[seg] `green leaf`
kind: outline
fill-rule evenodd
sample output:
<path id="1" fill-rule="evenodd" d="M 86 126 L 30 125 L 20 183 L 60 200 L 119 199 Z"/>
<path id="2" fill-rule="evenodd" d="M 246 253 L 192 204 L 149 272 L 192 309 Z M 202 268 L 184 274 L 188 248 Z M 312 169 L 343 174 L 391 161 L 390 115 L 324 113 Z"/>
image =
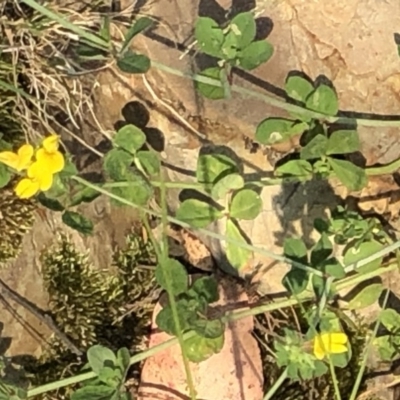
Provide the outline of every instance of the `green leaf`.
<path id="1" fill-rule="evenodd" d="M 215 200 L 224 199 L 231 191 L 242 189 L 244 186 L 244 180 L 242 176 L 236 173 L 232 173 L 223 177 L 216 182 L 212 188 L 211 193 L 212 198 Z"/>
<path id="2" fill-rule="evenodd" d="M 125 150 L 129 153 L 134 154 L 144 145 L 146 141 L 146 137 L 142 130 L 134 125 L 130 124 L 122 127 L 116 134 L 113 139 L 113 144 Z"/>
<path id="3" fill-rule="evenodd" d="M 352 246 L 347 249 L 344 255 L 343 261 L 346 266 L 356 263 L 382 250 L 383 246 L 382 244 L 374 240 L 361 243 L 358 247 Z M 379 257 L 373 261 L 372 261 L 367 264 L 360 267 L 356 267 L 356 271 L 361 273 L 365 273 L 373 271 L 377 269 L 381 266 L 384 257 Z"/>
<path id="4" fill-rule="evenodd" d="M 2 188 L 4 187 L 10 182 L 12 175 L 10 171 L 5 164 L 0 163 L 0 188 Z"/>
<path id="5" fill-rule="evenodd" d="M 47 197 L 46 196 L 43 192 L 41 192 L 36 197 L 39 202 L 45 207 L 51 210 L 56 212 L 60 212 L 65 210 L 64 206 L 56 199 Z"/>
<path id="6" fill-rule="evenodd" d="M 233 268 L 240 269 L 246 266 L 252 254 L 253 253 L 249 250 L 241 247 L 235 244 L 226 241 L 226 252 L 227 258 Z M 244 244 L 248 244 L 241 232 L 235 223 L 231 220 L 227 220 L 226 225 L 226 236 L 229 238 Z"/>
<path id="7" fill-rule="evenodd" d="M 236 56 L 238 52 L 238 48 L 237 37 L 234 33 L 230 31 L 225 37 L 223 44 L 221 48 L 221 57 L 222 57 L 226 60 L 232 60 L 237 57 Z"/>
<path id="8" fill-rule="evenodd" d="M 299 159 L 300 160 L 290 160 L 283 164 L 277 167 L 274 172 L 276 176 L 311 176 L 313 171 L 312 165 L 308 161 Z"/>
<path id="9" fill-rule="evenodd" d="M 189 199 L 182 202 L 180 206 L 176 212 L 176 218 L 196 228 L 204 228 L 210 224 L 223 216 L 222 212 L 217 209 L 213 206 L 205 202 L 195 199 Z"/>
<path id="10" fill-rule="evenodd" d="M 49 198 L 56 199 L 60 199 L 66 196 L 69 191 L 65 183 L 61 178 L 61 174 L 57 174 L 53 176 L 53 183 L 50 189 L 51 190 L 46 191 L 46 197 Z"/>
<path id="11" fill-rule="evenodd" d="M 194 300 L 188 301 L 185 299 L 181 299 L 176 302 L 176 306 L 177 310 L 180 327 L 183 332 L 187 330 L 190 326 L 188 321 L 195 319 L 197 316 L 197 311 L 199 307 L 198 303 Z M 177 336 L 177 330 L 175 326 L 172 310 L 170 306 L 166 306 L 156 315 L 156 324 L 158 328 L 170 335 Z"/>
<path id="12" fill-rule="evenodd" d="M 186 354 L 190 361 L 198 363 L 207 359 L 213 355 L 219 353 L 223 347 L 224 341 L 224 334 L 217 338 L 206 338 L 201 336 L 196 333 L 194 336 L 185 341 L 186 349 Z"/>
<path id="13" fill-rule="evenodd" d="M 217 319 L 212 320 L 202 319 L 197 319 L 190 324 L 190 328 L 194 330 L 199 336 L 206 338 L 214 339 L 219 337 L 224 334 L 225 327 L 221 320 Z"/>
<path id="14" fill-rule="evenodd" d="M 393 357 L 397 354 L 398 354 L 398 348 L 393 341 L 391 335 L 383 335 L 385 336 L 376 337 L 373 341 L 373 346 L 377 348 L 380 356 L 383 361 L 392 361 Z"/>
<path id="15" fill-rule="evenodd" d="M 218 284 L 215 278 L 211 277 L 202 277 L 195 280 L 191 287 L 191 290 L 194 290 L 198 295 L 203 297 L 208 303 L 212 303 L 218 301 L 219 297 L 218 288 Z"/>
<path id="16" fill-rule="evenodd" d="M 391 332 L 398 332 L 400 329 L 400 314 L 396 311 L 393 309 L 384 309 L 380 314 L 379 318 L 381 323 L 385 326 L 385 328 Z"/>
<path id="17" fill-rule="evenodd" d="M 244 12 L 240 13 L 233 18 L 230 24 L 230 30 L 236 37 L 236 41 L 238 49 L 243 49 L 252 43 L 256 35 L 256 23 L 253 14 L 250 12 Z"/>
<path id="18" fill-rule="evenodd" d="M 369 306 L 377 302 L 384 288 L 380 282 L 375 284 L 371 284 L 367 286 L 351 299 L 347 305 L 348 310 L 356 310 L 364 308 Z"/>
<path id="19" fill-rule="evenodd" d="M 294 295 L 298 295 L 305 290 L 308 284 L 309 278 L 309 274 L 307 271 L 297 268 L 293 266 L 289 272 L 283 277 L 282 283 L 287 290 Z"/>
<path id="20" fill-rule="evenodd" d="M 238 53 L 238 65 L 242 68 L 246 70 L 251 70 L 256 68 L 270 59 L 274 51 L 273 47 L 270 43 L 265 40 L 261 40 L 259 41 L 255 41 Z"/>
<path id="21" fill-rule="evenodd" d="M 120 51 L 120 53 L 123 53 L 129 45 L 134 37 L 138 34 L 142 32 L 153 24 L 153 20 L 147 17 L 141 17 L 133 23 L 133 24 L 126 33 L 124 42 Z"/>
<path id="22" fill-rule="evenodd" d="M 360 147 L 359 135 L 358 135 L 357 131 L 349 130 L 340 130 L 333 132 L 330 136 L 328 140 L 327 153 L 328 155 L 333 154 L 345 154 L 354 152 L 359 151 Z"/>
<path id="23" fill-rule="evenodd" d="M 200 72 L 200 75 L 206 77 L 215 79 L 220 82 L 220 86 L 212 85 L 213 84 L 204 83 L 196 81 L 195 85 L 196 85 L 197 89 L 201 94 L 207 98 L 215 100 L 225 98 L 225 91 L 223 85 L 223 75 L 226 73 L 219 67 L 210 67 Z"/>
<path id="24" fill-rule="evenodd" d="M 260 123 L 257 128 L 255 136 L 256 140 L 260 143 L 265 145 L 269 145 L 284 142 L 290 140 L 292 137 L 300 134 L 306 130 L 308 126 L 306 123 L 302 122 L 299 123 L 295 121 L 289 119 L 279 118 L 267 118 Z"/>
<path id="25" fill-rule="evenodd" d="M 300 153 L 300 157 L 307 160 L 310 159 L 317 159 L 325 156 L 326 155 L 327 147 L 328 140 L 326 136 L 321 134 L 319 134 L 313 138 L 305 147 L 303 147 Z"/>
<path id="26" fill-rule="evenodd" d="M 289 76 L 285 83 L 285 90 L 287 95 L 291 98 L 301 102 L 305 103 L 307 98 L 314 89 L 313 84 L 306 79 L 299 76 Z"/>
<path id="27" fill-rule="evenodd" d="M 221 58 L 221 47 L 224 41 L 224 35 L 222 30 L 217 23 L 217 22 L 210 18 L 206 17 L 201 17 L 197 19 L 195 27 L 195 37 L 201 50 L 205 53 L 212 56 L 216 57 Z"/>
<path id="28" fill-rule="evenodd" d="M 323 233 L 320 238 L 319 240 L 312 250 L 311 255 L 311 259 L 310 257 L 311 264 L 314 268 L 319 269 L 318 267 L 320 263 L 324 261 L 331 255 L 333 248 L 333 246 L 327 234 Z"/>
<path id="29" fill-rule="evenodd" d="M 70 157 L 66 156 L 65 159 L 65 165 L 62 171 L 58 174 L 55 176 L 60 176 L 62 180 L 66 179 L 70 178 L 70 177 L 78 175 L 78 171 L 76 166 L 74 162 L 72 161 Z"/>
<path id="30" fill-rule="evenodd" d="M 134 159 L 132 155 L 121 149 L 111 149 L 105 156 L 103 160 L 103 167 L 105 172 L 111 179 L 115 181 L 119 181 L 127 179 L 127 175 L 129 174 L 129 169 Z"/>
<path id="31" fill-rule="evenodd" d="M 112 388 L 117 389 L 120 387 L 123 382 L 122 381 L 123 376 L 122 372 L 118 369 L 106 366 L 102 368 L 101 369 L 98 375 L 98 377 L 99 381 L 103 383 Z"/>
<path id="32" fill-rule="evenodd" d="M 129 181 L 118 182 L 119 186 L 111 187 L 110 192 L 114 195 L 124 199 L 130 202 L 141 206 L 145 206 L 150 200 L 154 192 L 152 186 L 144 179 L 139 175 L 131 173 L 127 176 Z M 128 205 L 116 199 L 111 198 L 112 203 L 117 206 Z"/>
<path id="33" fill-rule="evenodd" d="M 197 162 L 196 175 L 197 181 L 200 183 L 215 183 L 224 176 L 234 173 L 238 172 L 238 168 L 234 160 L 227 156 L 222 154 L 209 154 L 205 155 L 200 155 Z"/>
<path id="34" fill-rule="evenodd" d="M 231 218 L 250 220 L 254 219 L 258 216 L 262 209 L 262 201 L 258 193 L 252 190 L 248 189 L 243 189 L 234 194 L 229 207 L 229 213 Z"/>
<path id="35" fill-rule="evenodd" d="M 331 116 L 335 116 L 338 111 L 338 101 L 336 93 L 332 88 L 324 84 L 321 84 L 307 97 L 306 102 L 306 107 L 311 110 L 324 114 Z"/>
<path id="36" fill-rule="evenodd" d="M 116 362 L 117 364 L 120 368 L 122 372 L 126 372 L 128 369 L 130 365 L 130 353 L 128 349 L 124 347 L 122 348 L 120 348 L 117 353 L 117 358 Z"/>
<path id="37" fill-rule="evenodd" d="M 71 396 L 71 400 L 109 400 L 115 391 L 115 389 L 105 385 L 98 385 L 94 386 L 88 385 L 90 386 L 85 386 L 75 391 Z"/>
<path id="38" fill-rule="evenodd" d="M 103 367 L 107 365 L 108 366 L 113 366 L 116 362 L 116 358 L 115 354 L 111 350 L 106 347 L 99 345 L 93 345 L 88 349 L 87 354 L 88 361 L 91 368 L 96 375 L 98 375 Z"/>
<path id="39" fill-rule="evenodd" d="M 340 160 L 329 157 L 328 161 L 333 171 L 339 180 L 349 189 L 353 191 L 358 191 L 365 187 L 367 183 L 367 177 L 364 169 L 357 166 L 349 161 L 344 160 Z"/>
<path id="40" fill-rule="evenodd" d="M 101 195 L 102 194 L 98 191 L 89 187 L 83 187 L 83 188 L 73 195 L 70 201 L 69 206 L 71 207 L 76 206 L 82 203 L 82 202 L 89 203 Z"/>
<path id="41" fill-rule="evenodd" d="M 146 73 L 150 68 L 151 64 L 150 60 L 147 56 L 140 54 L 135 53 L 131 50 L 128 50 L 118 57 L 117 61 L 117 65 L 119 69 L 123 72 L 133 74 Z"/>
<path id="42" fill-rule="evenodd" d="M 303 264 L 307 264 L 308 263 L 307 258 L 307 249 L 305 244 L 302 239 L 294 238 L 286 238 L 284 241 L 284 253 L 285 257 Z"/>
<path id="43" fill-rule="evenodd" d="M 316 297 L 319 298 L 321 298 L 323 296 L 327 289 L 326 283 L 326 279 L 317 275 L 313 274 L 311 278 L 312 286 L 313 289 Z"/>
<path id="44" fill-rule="evenodd" d="M 80 214 L 76 212 L 70 211 L 65 211 L 62 215 L 62 220 L 64 224 L 77 231 L 84 235 L 88 235 L 92 234 L 93 230 L 93 225 L 92 221 Z"/>
<path id="45" fill-rule="evenodd" d="M 332 361 L 332 363 L 335 367 L 344 368 L 347 366 L 352 356 L 351 344 L 349 343 L 347 344 L 348 350 L 348 351 L 343 353 L 337 354 L 331 354 L 330 357 Z"/>
<path id="46" fill-rule="evenodd" d="M 182 264 L 178 261 L 174 259 L 169 258 L 165 260 L 165 265 L 158 264 L 155 271 L 155 275 L 157 282 L 164 290 L 168 290 L 168 280 L 171 285 L 172 294 L 176 296 L 188 290 L 188 275 L 185 269 Z"/>
<path id="47" fill-rule="evenodd" d="M 341 279 L 345 277 L 346 275 L 343 265 L 342 265 L 336 258 L 332 257 L 323 261 L 319 264 L 318 269 L 319 270 L 337 279 Z"/>
<path id="48" fill-rule="evenodd" d="M 160 173 L 161 164 L 160 161 L 159 157 L 154 152 L 150 151 L 139 151 L 136 155 L 136 156 L 144 170 L 149 176 L 154 176 Z"/>

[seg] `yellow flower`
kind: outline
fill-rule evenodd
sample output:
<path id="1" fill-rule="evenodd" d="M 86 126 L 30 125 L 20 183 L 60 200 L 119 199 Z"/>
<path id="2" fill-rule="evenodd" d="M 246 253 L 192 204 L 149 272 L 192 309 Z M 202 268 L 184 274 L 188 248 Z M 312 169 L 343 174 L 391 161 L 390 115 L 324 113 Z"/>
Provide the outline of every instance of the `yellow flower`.
<path id="1" fill-rule="evenodd" d="M 324 359 L 328 354 L 337 354 L 344 353 L 348 351 L 347 345 L 348 341 L 348 337 L 345 333 L 341 332 L 332 333 L 331 331 L 326 333 L 322 333 L 318 335 L 314 338 L 314 346 L 313 351 L 316 358 L 320 360 Z"/>
<path id="2" fill-rule="evenodd" d="M 23 178 L 17 185 L 15 189 L 15 192 L 18 197 L 23 199 L 32 197 L 40 191 L 46 191 L 50 189 L 52 185 L 53 181 L 53 176 L 52 172 L 48 169 L 46 164 L 36 161 L 28 168 L 27 173 L 27 178 Z"/>
<path id="3" fill-rule="evenodd" d="M 33 147 L 29 144 L 25 144 L 20 147 L 16 153 L 10 151 L 6 151 L 0 152 L 0 162 L 14 169 L 19 172 L 29 167 L 30 163 L 31 164 L 34 151 Z"/>
<path id="4" fill-rule="evenodd" d="M 42 143 L 42 148 L 38 149 L 36 153 L 36 160 L 50 173 L 54 174 L 61 171 L 65 167 L 65 162 L 63 154 L 58 150 L 59 146 L 59 137 L 56 135 L 52 135 L 45 138 Z"/>

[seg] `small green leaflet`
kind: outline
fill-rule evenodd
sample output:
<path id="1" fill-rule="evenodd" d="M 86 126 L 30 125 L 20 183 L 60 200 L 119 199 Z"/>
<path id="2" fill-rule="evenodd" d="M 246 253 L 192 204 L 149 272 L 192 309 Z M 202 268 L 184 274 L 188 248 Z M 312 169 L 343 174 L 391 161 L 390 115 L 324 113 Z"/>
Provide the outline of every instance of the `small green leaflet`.
<path id="1" fill-rule="evenodd" d="M 270 43 L 265 40 L 261 40 L 253 42 L 248 46 L 238 53 L 238 65 L 242 68 L 246 70 L 252 70 L 256 68 L 262 64 L 268 61 L 272 56 L 274 51 L 273 47 Z"/>
<path id="2" fill-rule="evenodd" d="M 135 126 L 130 124 L 120 128 L 112 140 L 114 144 L 132 154 L 136 153 L 146 142 L 146 137 L 143 131 Z"/>
<path id="3" fill-rule="evenodd" d="M 256 23 L 253 14 L 250 12 L 244 12 L 240 13 L 233 18 L 230 24 L 230 30 L 236 37 L 236 44 L 238 49 L 242 49 L 251 44 L 256 36 Z"/>
<path id="4" fill-rule="evenodd" d="M 345 154 L 355 152 L 360 150 L 360 144 L 359 137 L 357 131 L 351 130 L 339 130 L 332 133 L 328 139 L 327 150 L 326 154 L 330 155 L 331 154 Z"/>
<path id="5" fill-rule="evenodd" d="M 203 201 L 195 199 L 189 199 L 182 202 L 176 213 L 176 218 L 196 228 L 204 228 L 210 224 L 223 216 L 222 212 L 217 209 L 213 206 Z"/>
<path id="6" fill-rule="evenodd" d="M 117 62 L 118 67 L 122 72 L 134 74 L 145 73 L 150 69 L 151 63 L 150 59 L 146 56 L 141 54 L 136 53 L 131 50 L 128 50 L 118 57 Z"/>
<path id="7" fill-rule="evenodd" d="M 301 102 L 305 103 L 308 96 L 314 89 L 313 84 L 306 79 L 300 76 L 295 75 L 293 76 L 288 76 L 288 77 L 285 83 L 285 91 L 289 97 Z"/>
<path id="8" fill-rule="evenodd" d="M 225 98 L 225 91 L 223 86 L 224 78 L 225 71 L 219 67 L 210 67 L 200 72 L 200 75 L 205 77 L 214 79 L 218 81 L 215 85 L 196 81 L 196 85 L 197 89 L 201 94 L 207 98 L 215 100 Z"/>
<path id="9" fill-rule="evenodd" d="M 343 261 L 346 266 L 356 263 L 366 258 L 375 254 L 383 249 L 384 245 L 374 240 L 362 242 L 358 247 L 350 246 L 345 252 Z M 367 264 L 360 267 L 356 267 L 356 271 L 361 273 L 365 273 L 373 271 L 377 269 L 382 265 L 383 257 L 381 256 L 372 261 Z"/>
<path id="10" fill-rule="evenodd" d="M 207 54 L 216 57 L 221 58 L 221 47 L 224 41 L 224 35 L 222 30 L 217 23 L 217 22 L 210 18 L 206 17 L 201 17 L 196 21 L 195 30 L 195 37 L 202 51 Z"/>
<path id="11" fill-rule="evenodd" d="M 347 188 L 351 190 L 356 191 L 360 190 L 366 186 L 367 182 L 367 178 L 366 173 L 364 169 L 357 166 L 351 162 L 346 160 L 342 160 L 336 159 L 329 157 L 328 161 L 333 171 L 337 177 Z"/>
<path id="12" fill-rule="evenodd" d="M 248 189 L 243 189 L 234 194 L 229 207 L 229 214 L 231 218 L 250 220 L 254 219 L 258 216 L 262 209 L 262 201 L 258 193 L 252 190 Z"/>
<path id="13" fill-rule="evenodd" d="M 382 283 L 376 283 L 374 284 L 370 284 L 365 287 L 355 295 L 350 300 L 347 305 L 347 309 L 352 310 L 356 310 L 364 308 L 369 306 L 377 302 L 384 288 Z"/>
<path id="14" fill-rule="evenodd" d="M 227 156 L 222 154 L 208 154 L 204 155 L 200 155 L 197 162 L 196 175 L 197 181 L 200 183 L 215 183 L 224 176 L 229 174 L 238 172 L 238 168 L 234 160 Z"/>
<path id="15" fill-rule="evenodd" d="M 336 93 L 332 88 L 324 84 L 321 84 L 307 97 L 306 102 L 306 107 L 311 110 L 330 116 L 335 116 L 337 113 L 339 108 L 338 105 L 338 101 Z"/>
<path id="16" fill-rule="evenodd" d="M 155 275 L 157 282 L 164 290 L 168 290 L 168 281 L 170 282 L 172 294 L 176 296 L 188 290 L 188 275 L 185 269 L 182 264 L 178 261 L 174 259 L 168 258 L 163 265 L 158 264 L 155 271 Z"/>
<path id="17" fill-rule="evenodd" d="M 280 118 L 267 118 L 260 123 L 257 128 L 255 136 L 257 142 L 267 145 L 284 142 L 289 140 L 291 138 L 302 133 L 307 129 L 308 125 L 303 122 L 299 122 L 288 119 Z"/>
<path id="18" fill-rule="evenodd" d="M 93 231 L 93 225 L 92 221 L 80 214 L 76 212 L 70 211 L 65 211 L 62 215 L 62 220 L 64 224 L 77 231 L 83 234 L 84 235 L 90 235 Z"/>
<path id="19" fill-rule="evenodd" d="M 226 253 L 228 260 L 233 267 L 239 270 L 246 266 L 252 254 L 253 253 L 249 250 L 239 246 L 236 243 L 226 242 Z M 227 237 L 236 241 L 241 242 L 244 244 L 248 244 L 235 222 L 229 219 L 226 223 L 226 233 L 225 233 Z"/>

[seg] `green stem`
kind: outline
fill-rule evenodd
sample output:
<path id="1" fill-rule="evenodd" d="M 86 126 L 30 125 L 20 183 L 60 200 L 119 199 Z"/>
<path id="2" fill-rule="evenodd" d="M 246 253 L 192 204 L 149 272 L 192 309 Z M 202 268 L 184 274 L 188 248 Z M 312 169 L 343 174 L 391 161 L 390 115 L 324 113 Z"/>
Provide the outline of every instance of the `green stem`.
<path id="1" fill-rule="evenodd" d="M 268 400 L 272 399 L 272 397 L 281 386 L 287 377 L 288 375 L 288 369 L 287 366 L 280 376 L 276 381 L 274 384 L 268 391 L 263 398 L 263 400 Z"/>
<path id="2" fill-rule="evenodd" d="M 328 353 L 329 367 L 331 376 L 334 388 L 335 396 L 336 400 L 342 400 L 338 383 L 337 377 L 335 372 L 335 368 L 333 364 L 332 360 L 329 354 Z"/>
<path id="3" fill-rule="evenodd" d="M 373 348 L 372 344 L 375 339 L 376 335 L 377 335 L 380 324 L 380 315 L 379 315 L 375 324 L 373 332 L 368 342 L 364 347 L 364 352 L 363 359 L 361 364 L 360 369 L 357 375 L 356 381 L 352 390 L 349 400 L 355 400 L 357 397 L 360 385 L 365 372 L 367 362 L 371 348 Z M 386 293 L 381 308 L 381 313 L 386 307 L 387 303 L 390 294 L 390 290 L 386 289 Z"/>

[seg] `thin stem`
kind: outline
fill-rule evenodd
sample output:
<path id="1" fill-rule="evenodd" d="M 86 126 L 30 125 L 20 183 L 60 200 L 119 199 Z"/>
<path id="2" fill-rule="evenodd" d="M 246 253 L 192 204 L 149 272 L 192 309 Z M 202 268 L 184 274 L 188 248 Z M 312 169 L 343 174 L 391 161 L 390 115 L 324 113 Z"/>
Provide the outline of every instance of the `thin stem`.
<path id="1" fill-rule="evenodd" d="M 275 382 L 274 384 L 268 391 L 265 395 L 263 399 L 264 400 L 268 400 L 272 399 L 272 395 L 273 397 L 277 391 L 281 386 L 287 377 L 288 375 L 288 368 L 286 367 L 285 369 L 279 377 Z"/>
<path id="2" fill-rule="evenodd" d="M 357 375 L 356 381 L 352 390 L 349 400 L 355 400 L 357 396 L 366 367 L 367 362 L 369 355 L 369 353 L 372 347 L 372 343 L 376 336 L 380 325 L 380 315 L 379 315 L 375 324 L 374 329 L 372 335 L 369 339 L 368 343 L 364 347 L 364 352 L 363 359 L 361 364 L 360 369 Z M 386 289 L 385 297 L 382 304 L 381 313 L 386 307 L 387 302 L 390 294 L 390 290 Z"/>
<path id="3" fill-rule="evenodd" d="M 330 354 L 328 354 L 329 367 L 331 376 L 334 388 L 335 396 L 336 400 L 342 400 L 339 387 L 337 378 L 334 365 L 330 356 Z"/>

